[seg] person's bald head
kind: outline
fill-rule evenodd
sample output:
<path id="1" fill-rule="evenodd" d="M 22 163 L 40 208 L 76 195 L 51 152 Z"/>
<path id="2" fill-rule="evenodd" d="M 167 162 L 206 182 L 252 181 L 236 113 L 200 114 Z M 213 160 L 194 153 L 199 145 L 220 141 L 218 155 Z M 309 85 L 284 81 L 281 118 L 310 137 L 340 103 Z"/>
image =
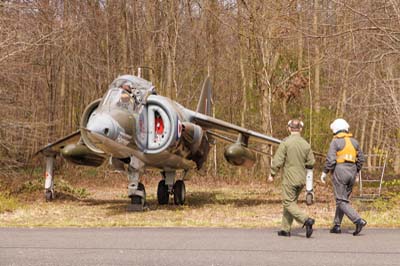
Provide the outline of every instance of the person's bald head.
<path id="1" fill-rule="evenodd" d="M 301 132 L 302 129 L 304 125 L 303 122 L 298 119 L 293 119 L 288 122 L 288 130 L 291 132 Z"/>

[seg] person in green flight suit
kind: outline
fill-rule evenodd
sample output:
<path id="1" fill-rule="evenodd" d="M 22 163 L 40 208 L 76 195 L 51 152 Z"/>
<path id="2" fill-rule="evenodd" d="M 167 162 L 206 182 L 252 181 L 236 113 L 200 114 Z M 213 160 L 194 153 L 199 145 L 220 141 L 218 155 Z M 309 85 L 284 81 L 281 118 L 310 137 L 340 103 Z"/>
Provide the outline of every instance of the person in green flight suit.
<path id="1" fill-rule="evenodd" d="M 305 139 L 301 137 L 301 133 L 303 126 L 303 122 L 297 119 L 293 119 L 288 122 L 288 130 L 291 134 L 281 142 L 272 160 L 270 175 L 267 181 L 272 182 L 279 169 L 283 167 L 282 192 L 283 213 L 282 222 L 282 227 L 278 234 L 280 236 L 290 236 L 291 227 L 294 220 L 306 227 L 306 237 L 308 238 L 312 236 L 313 231 L 312 227 L 315 222 L 315 220 L 311 218 L 298 207 L 297 202 L 299 196 L 303 188 L 306 184 L 306 176 L 308 175 L 307 180 L 311 180 L 311 192 L 312 190 L 312 173 L 315 161 L 313 153 L 310 145 Z M 307 184 L 307 189 L 309 189 L 310 184 Z"/>

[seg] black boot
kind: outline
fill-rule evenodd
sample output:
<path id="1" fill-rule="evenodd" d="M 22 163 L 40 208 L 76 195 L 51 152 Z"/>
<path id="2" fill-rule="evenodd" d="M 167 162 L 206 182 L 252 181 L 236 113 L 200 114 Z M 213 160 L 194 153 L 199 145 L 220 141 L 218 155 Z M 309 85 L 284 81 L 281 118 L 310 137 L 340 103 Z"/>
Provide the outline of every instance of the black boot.
<path id="1" fill-rule="evenodd" d="M 278 236 L 282 236 L 289 237 L 291 236 L 290 232 L 284 231 L 285 230 L 281 230 L 279 231 L 278 232 Z"/>
<path id="2" fill-rule="evenodd" d="M 340 234 L 341 233 L 341 229 L 340 225 L 335 225 L 330 229 L 330 233 Z"/>
<path id="3" fill-rule="evenodd" d="M 303 226 L 303 229 L 305 225 L 306 229 L 306 237 L 309 238 L 310 238 L 313 232 L 313 231 L 312 227 L 315 222 L 315 220 L 311 218 L 308 218 L 305 222 Z"/>
<path id="4" fill-rule="evenodd" d="M 363 219 L 359 218 L 361 219 L 359 219 L 355 222 L 356 228 L 354 232 L 353 231 L 353 236 L 354 236 L 358 235 L 361 231 L 363 227 L 367 225 L 367 222 Z"/>

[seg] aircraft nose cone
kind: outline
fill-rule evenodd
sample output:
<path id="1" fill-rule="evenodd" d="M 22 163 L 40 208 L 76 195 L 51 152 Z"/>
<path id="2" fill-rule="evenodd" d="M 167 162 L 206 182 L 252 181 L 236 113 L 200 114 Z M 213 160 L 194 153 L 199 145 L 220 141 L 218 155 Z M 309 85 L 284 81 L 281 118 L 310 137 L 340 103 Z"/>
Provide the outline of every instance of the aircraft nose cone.
<path id="1" fill-rule="evenodd" d="M 103 135 L 107 137 L 115 140 L 117 138 L 118 132 L 117 128 L 118 128 L 115 121 L 110 115 L 102 113 L 98 113 L 100 114 L 96 114 L 90 118 L 87 125 L 87 129 L 93 132 Z"/>

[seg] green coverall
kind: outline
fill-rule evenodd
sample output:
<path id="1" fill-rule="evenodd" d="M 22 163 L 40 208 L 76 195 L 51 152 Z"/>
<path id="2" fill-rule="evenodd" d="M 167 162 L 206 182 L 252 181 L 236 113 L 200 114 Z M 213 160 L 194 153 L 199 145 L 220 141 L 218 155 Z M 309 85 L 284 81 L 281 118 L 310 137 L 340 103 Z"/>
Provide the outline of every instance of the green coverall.
<path id="1" fill-rule="evenodd" d="M 283 166 L 282 195 L 283 210 L 282 225 L 282 231 L 290 232 L 292 223 L 294 219 L 301 224 L 304 224 L 308 217 L 297 205 L 298 198 L 306 182 L 306 169 L 312 169 L 315 162 L 314 156 L 309 143 L 304 139 L 301 136 L 299 132 L 292 132 L 290 136 L 284 139 L 279 146 L 273 158 L 271 169 L 271 176 L 275 176 L 278 170 Z"/>

